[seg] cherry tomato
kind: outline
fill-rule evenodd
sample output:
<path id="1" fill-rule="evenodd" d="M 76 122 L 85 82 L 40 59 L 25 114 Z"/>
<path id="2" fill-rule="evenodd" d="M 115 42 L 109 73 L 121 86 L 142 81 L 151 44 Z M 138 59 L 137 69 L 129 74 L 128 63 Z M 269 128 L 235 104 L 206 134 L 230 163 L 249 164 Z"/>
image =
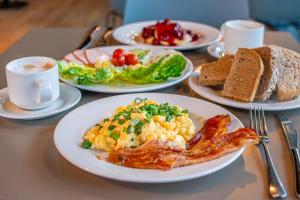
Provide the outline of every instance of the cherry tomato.
<path id="1" fill-rule="evenodd" d="M 139 59 L 138 58 L 135 54 L 131 53 L 127 54 L 125 56 L 125 64 L 128 65 L 134 65 L 139 63 Z"/>
<path id="2" fill-rule="evenodd" d="M 113 57 L 112 60 L 112 64 L 116 66 L 123 66 L 125 63 L 125 57 L 124 56 L 120 57 L 119 58 L 117 57 Z"/>
<path id="3" fill-rule="evenodd" d="M 113 53 L 112 60 L 112 64 L 116 66 L 123 66 L 125 63 L 124 50 L 120 48 L 116 49 Z"/>
<path id="4" fill-rule="evenodd" d="M 119 48 L 117 49 L 113 52 L 113 57 L 115 57 L 119 58 L 123 56 L 124 56 L 124 51 L 125 53 L 124 49 Z"/>

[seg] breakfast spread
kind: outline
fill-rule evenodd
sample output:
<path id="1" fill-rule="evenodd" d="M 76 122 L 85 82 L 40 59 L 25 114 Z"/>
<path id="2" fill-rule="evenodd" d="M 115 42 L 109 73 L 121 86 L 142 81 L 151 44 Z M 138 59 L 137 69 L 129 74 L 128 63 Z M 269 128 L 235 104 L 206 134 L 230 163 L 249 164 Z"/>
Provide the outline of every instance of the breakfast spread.
<path id="1" fill-rule="evenodd" d="M 150 50 L 144 49 L 134 49 L 127 51 L 121 48 L 118 48 L 114 50 L 111 56 L 99 48 L 93 48 L 95 49 L 77 50 L 69 54 L 64 57 L 64 61 L 59 61 L 59 70 L 60 76 L 66 79 L 71 80 L 80 85 L 101 84 L 108 84 L 114 80 L 120 80 L 138 84 L 146 84 L 163 82 L 170 78 L 179 77 L 185 69 L 187 61 L 181 53 L 176 51 L 165 51 L 161 53 L 155 54 Z"/>
<path id="2" fill-rule="evenodd" d="M 227 128 L 231 122 L 229 115 L 220 115 L 207 119 L 203 124 L 201 130 L 196 131 L 193 123 L 189 116 L 189 111 L 177 106 L 170 105 L 167 103 L 159 103 L 153 100 L 137 98 L 130 105 L 118 107 L 112 116 L 103 120 L 87 131 L 83 136 L 82 147 L 86 149 L 92 149 L 107 152 L 108 156 L 99 158 L 116 164 L 134 168 L 159 169 L 167 170 L 176 167 L 203 162 L 217 158 L 230 152 L 235 151 L 250 143 L 254 144 L 258 143 L 258 137 L 254 130 L 247 128 L 241 128 L 229 134 Z"/>
<path id="3" fill-rule="evenodd" d="M 159 20 L 156 24 L 145 27 L 143 29 L 139 37 L 144 43 L 154 45 L 173 46 L 177 46 L 185 44 L 191 42 L 196 42 L 200 40 L 203 36 L 198 33 L 194 33 L 190 30 L 186 30 L 179 24 L 170 20 L 171 19 L 166 19 L 161 22 Z"/>
<path id="4" fill-rule="evenodd" d="M 237 52 L 235 56 L 226 56 L 215 62 L 205 64 L 200 67 L 201 72 L 199 78 L 199 84 L 205 86 L 211 86 L 222 85 L 223 88 L 220 94 L 223 96 L 237 100 L 248 102 L 252 102 L 256 100 L 260 101 L 264 101 L 269 99 L 274 92 L 278 100 L 285 101 L 296 98 L 300 93 L 300 55 L 294 51 L 273 45 L 267 45 L 262 47 L 252 49 L 240 48 Z"/>

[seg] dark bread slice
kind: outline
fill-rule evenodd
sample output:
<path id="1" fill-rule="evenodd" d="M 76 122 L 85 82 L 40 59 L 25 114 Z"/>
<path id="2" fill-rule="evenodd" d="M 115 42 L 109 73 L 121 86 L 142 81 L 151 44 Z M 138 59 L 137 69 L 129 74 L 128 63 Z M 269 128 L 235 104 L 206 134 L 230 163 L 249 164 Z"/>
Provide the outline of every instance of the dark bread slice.
<path id="1" fill-rule="evenodd" d="M 225 56 L 216 61 L 211 63 L 207 63 L 200 66 L 200 72 L 201 72 L 198 80 L 199 84 L 205 86 L 212 86 L 223 85 L 229 73 L 234 57 L 235 56 L 229 55 L 227 56 Z"/>
<path id="2" fill-rule="evenodd" d="M 238 100 L 247 102 L 251 102 L 254 100 L 258 87 L 261 77 L 264 71 L 264 67 L 263 62 L 258 54 L 253 50 L 244 48 L 240 48 L 236 54 L 234 60 L 227 78 L 225 82 L 224 87 L 220 95 L 230 98 Z"/>
<path id="3" fill-rule="evenodd" d="M 258 53 L 262 60 L 264 64 L 264 72 L 261 78 L 259 86 L 256 95 L 255 100 L 261 100 L 263 101 L 269 99 L 273 92 L 275 91 L 279 76 L 279 70 L 281 66 L 281 60 L 280 62 L 281 56 L 281 51 L 277 48 L 271 45 L 267 46 L 265 46 L 258 48 L 252 49 L 257 53 Z"/>

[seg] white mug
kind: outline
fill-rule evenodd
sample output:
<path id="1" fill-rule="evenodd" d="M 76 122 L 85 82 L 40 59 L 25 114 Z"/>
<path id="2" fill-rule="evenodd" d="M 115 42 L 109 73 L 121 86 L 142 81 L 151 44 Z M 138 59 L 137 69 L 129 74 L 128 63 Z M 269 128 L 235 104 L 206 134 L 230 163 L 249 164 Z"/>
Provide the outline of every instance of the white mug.
<path id="1" fill-rule="evenodd" d="M 14 60 L 10 62 L 6 65 L 6 74 L 9 96 L 9 100 L 17 106 L 23 109 L 33 110 L 38 109 L 44 108 L 48 106 L 58 99 L 59 95 L 59 84 L 58 65 L 57 61 L 51 58 L 35 56 L 36 57 L 26 57 Z"/>
<path id="2" fill-rule="evenodd" d="M 259 47 L 263 45 L 264 33 L 264 25 L 258 22 L 253 21 L 249 20 L 232 20 L 224 23 L 221 27 L 222 34 L 224 39 L 224 53 L 227 54 L 235 54 L 239 47 L 240 48 L 254 48 Z"/>

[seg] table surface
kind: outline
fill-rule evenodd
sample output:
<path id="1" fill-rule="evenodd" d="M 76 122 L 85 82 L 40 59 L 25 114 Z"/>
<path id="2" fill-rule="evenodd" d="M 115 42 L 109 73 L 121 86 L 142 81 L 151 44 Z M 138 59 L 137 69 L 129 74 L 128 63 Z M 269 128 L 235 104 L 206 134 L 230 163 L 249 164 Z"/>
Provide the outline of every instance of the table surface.
<path id="1" fill-rule="evenodd" d="M 257 146 L 249 146 L 237 160 L 222 170 L 207 176 L 193 180 L 178 183 L 160 184 L 137 184 L 113 181 L 90 174 L 74 166 L 62 157 L 55 148 L 53 140 L 53 132 L 59 120 L 72 110 L 72 108 L 64 113 L 45 119 L 30 121 L 11 120 L 0 117 L 0 199 L 14 200 L 21 199 L 83 199 L 87 200 L 94 199 L 120 199 L 124 200 L 141 199 L 162 199 L 167 200 L 186 199 L 268 199 L 267 189 L 268 185 L 264 161 L 261 155 L 261 148 Z M 34 29 L 13 46 L 0 56 L 0 88 L 6 87 L 4 68 L 9 61 L 19 57 L 37 55 L 49 56 L 58 59 L 76 47 L 87 29 L 81 28 L 44 28 L 42 29 Z M 294 184 L 294 177 L 292 161 L 284 137 L 274 113 L 267 113 L 267 121 L 271 138 L 270 147 L 274 162 L 282 181 L 288 192 L 288 199 L 296 199 Z M 267 32 L 265 38 L 265 44 L 276 44 L 300 52 L 300 46 L 288 33 L 280 32 Z M 199 50 L 184 52 L 196 65 L 213 60 L 203 48 Z M 182 83 L 176 86 L 156 91 L 166 93 L 174 93 L 201 98 L 192 92 L 186 85 Z M 110 94 L 105 94 L 82 91 L 82 99 L 76 107 L 91 101 L 108 96 Z M 300 109 L 284 112 L 295 124 L 300 131 Z M 241 119 L 242 123 L 248 124 L 248 111 L 225 107 Z"/>

